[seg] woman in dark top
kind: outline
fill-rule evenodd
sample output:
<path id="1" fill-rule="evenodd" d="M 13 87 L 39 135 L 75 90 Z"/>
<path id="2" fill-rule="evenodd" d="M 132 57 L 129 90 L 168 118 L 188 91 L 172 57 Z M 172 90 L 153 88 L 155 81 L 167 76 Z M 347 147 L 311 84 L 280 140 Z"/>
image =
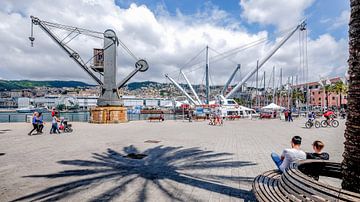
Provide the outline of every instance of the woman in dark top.
<path id="1" fill-rule="evenodd" d="M 306 158 L 309 159 L 327 160 L 329 160 L 329 154 L 325 152 L 321 152 L 324 147 L 324 143 L 321 141 L 318 140 L 314 141 L 312 145 L 313 147 L 314 153 L 306 153 Z"/>
<path id="2" fill-rule="evenodd" d="M 314 141 L 312 145 L 313 147 L 314 153 L 306 153 L 306 158 L 309 159 L 325 160 L 329 160 L 329 154 L 325 152 L 321 152 L 324 147 L 324 143 L 321 141 L 318 140 Z M 318 181 L 322 171 L 322 165 L 315 165 L 311 171 L 307 175 L 317 181 Z"/>

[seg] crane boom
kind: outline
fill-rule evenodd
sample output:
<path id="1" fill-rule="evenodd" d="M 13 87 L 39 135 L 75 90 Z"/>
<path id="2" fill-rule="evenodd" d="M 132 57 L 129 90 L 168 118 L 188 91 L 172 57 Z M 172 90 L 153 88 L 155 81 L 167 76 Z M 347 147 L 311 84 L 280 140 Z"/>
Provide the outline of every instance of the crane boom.
<path id="1" fill-rule="evenodd" d="M 228 80 L 224 86 L 220 94 L 223 95 L 225 95 L 226 91 L 226 90 L 233 79 L 238 71 L 239 71 L 241 66 L 239 63 Z"/>
<path id="2" fill-rule="evenodd" d="M 235 92 L 239 90 L 239 88 L 253 76 L 269 59 L 276 53 L 278 49 L 284 45 L 284 44 L 298 29 L 303 30 L 305 29 L 306 25 L 306 24 L 305 20 L 302 20 L 291 32 L 280 41 L 278 45 L 273 48 L 267 56 L 258 63 L 258 67 L 257 67 L 243 78 L 225 97 L 226 98 L 228 98 L 232 96 Z"/>
<path id="3" fill-rule="evenodd" d="M 180 90 L 189 100 L 190 101 L 194 104 L 196 105 L 197 104 L 195 100 L 179 85 L 175 80 L 166 74 L 165 75 L 166 79 L 167 78 Z"/>
<path id="4" fill-rule="evenodd" d="M 180 72 L 189 86 L 195 97 L 199 105 L 203 103 L 201 101 L 194 89 L 190 82 L 186 76 L 183 72 L 184 71 L 180 71 Z"/>
<path id="5" fill-rule="evenodd" d="M 87 66 L 81 59 L 79 54 L 70 48 L 51 32 L 51 30 L 47 28 L 45 24 L 39 18 L 32 16 L 31 17 L 32 22 L 34 25 L 38 25 L 45 33 L 49 35 L 49 37 L 55 41 L 70 57 L 71 58 L 86 72 L 100 85 L 103 85 L 103 83 Z"/>

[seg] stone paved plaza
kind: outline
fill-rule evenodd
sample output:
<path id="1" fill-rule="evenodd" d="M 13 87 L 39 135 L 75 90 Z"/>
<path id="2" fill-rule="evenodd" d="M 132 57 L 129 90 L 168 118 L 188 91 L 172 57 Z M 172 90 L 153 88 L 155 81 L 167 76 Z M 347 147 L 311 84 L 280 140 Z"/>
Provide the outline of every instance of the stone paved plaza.
<path id="1" fill-rule="evenodd" d="M 344 120 L 340 120 L 340 125 L 337 129 L 332 128 L 308 129 L 304 128 L 305 119 L 297 119 L 292 123 L 288 123 L 278 120 L 247 120 L 227 121 L 224 126 L 210 126 L 205 122 L 166 121 L 162 123 L 142 121 L 136 121 L 123 124 L 105 125 L 97 125 L 86 123 L 73 123 L 74 132 L 70 134 L 49 135 L 50 123 L 46 124 L 43 135 L 30 136 L 26 135 L 31 128 L 30 124 L 22 123 L 0 124 L 0 169 L 0 201 L 50 201 L 54 200 L 67 201 L 248 201 L 254 200 L 251 190 L 251 184 L 254 177 L 267 170 L 275 168 L 269 156 L 272 151 L 280 153 L 283 148 L 290 147 L 290 140 L 292 136 L 299 135 L 303 137 L 303 149 L 311 152 L 311 144 L 314 140 L 321 139 L 325 144 L 325 150 L 330 153 L 331 160 L 338 162 L 342 160 L 344 124 Z M 148 155 L 141 160 L 128 158 L 129 153 L 140 153 Z"/>

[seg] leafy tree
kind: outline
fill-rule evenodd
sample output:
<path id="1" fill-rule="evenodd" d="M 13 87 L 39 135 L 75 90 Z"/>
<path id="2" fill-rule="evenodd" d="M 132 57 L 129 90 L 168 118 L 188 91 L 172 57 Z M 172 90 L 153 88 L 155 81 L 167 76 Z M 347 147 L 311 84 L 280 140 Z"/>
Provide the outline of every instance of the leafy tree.
<path id="1" fill-rule="evenodd" d="M 56 107 L 57 110 L 61 111 L 65 109 L 66 108 L 65 104 L 58 104 Z"/>

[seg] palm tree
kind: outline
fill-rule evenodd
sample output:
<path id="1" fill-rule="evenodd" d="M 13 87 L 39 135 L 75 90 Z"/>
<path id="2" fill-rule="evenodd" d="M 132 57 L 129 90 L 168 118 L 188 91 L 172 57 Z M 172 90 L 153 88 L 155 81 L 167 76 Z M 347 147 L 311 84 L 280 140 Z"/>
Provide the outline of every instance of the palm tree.
<path id="1" fill-rule="evenodd" d="M 325 86 L 324 84 L 325 98 L 327 108 L 329 108 L 329 105 L 328 98 L 331 93 L 332 91 L 333 93 L 333 85 L 331 84 L 326 84 Z"/>
<path id="2" fill-rule="evenodd" d="M 342 173 L 343 179 L 342 184 L 342 188 L 352 191 L 360 193 L 360 123 L 360 92 L 359 94 L 360 86 L 360 23 L 360 0 L 350 0 L 351 12 L 349 27 L 349 57 L 348 61 L 349 69 L 349 80 L 348 103 L 348 117 L 346 123 L 345 137 L 343 158 L 342 165 Z"/>
<path id="3" fill-rule="evenodd" d="M 295 102 L 296 107 L 300 107 L 299 106 L 300 103 L 304 103 L 305 101 L 305 97 L 303 92 L 299 89 L 294 89 L 292 95 L 292 100 L 296 101 Z"/>
<path id="4" fill-rule="evenodd" d="M 346 85 L 341 81 L 339 81 L 334 84 L 334 88 L 333 89 L 335 93 L 339 96 L 340 100 L 339 103 L 340 101 L 339 105 L 341 109 L 342 105 L 342 94 L 346 94 L 347 92 L 347 85 Z"/>

